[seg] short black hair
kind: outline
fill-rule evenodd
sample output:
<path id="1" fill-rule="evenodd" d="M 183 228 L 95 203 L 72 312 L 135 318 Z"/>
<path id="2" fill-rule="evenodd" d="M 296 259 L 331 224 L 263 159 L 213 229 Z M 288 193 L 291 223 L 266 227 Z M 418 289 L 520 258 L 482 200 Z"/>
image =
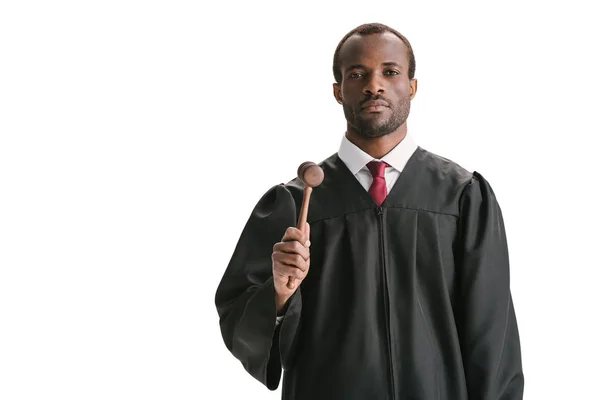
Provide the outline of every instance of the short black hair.
<path id="1" fill-rule="evenodd" d="M 333 71 L 334 77 L 337 83 L 341 83 L 342 79 L 339 55 L 342 46 L 350 36 L 357 34 L 363 36 L 374 34 L 378 34 L 386 32 L 391 32 L 403 41 L 408 50 L 409 66 L 408 75 L 409 79 L 414 79 L 416 64 L 413 50 L 411 45 L 407 38 L 394 29 L 386 25 L 378 23 L 366 23 L 355 28 L 346 34 L 339 43 L 334 53 L 333 66 Z"/>

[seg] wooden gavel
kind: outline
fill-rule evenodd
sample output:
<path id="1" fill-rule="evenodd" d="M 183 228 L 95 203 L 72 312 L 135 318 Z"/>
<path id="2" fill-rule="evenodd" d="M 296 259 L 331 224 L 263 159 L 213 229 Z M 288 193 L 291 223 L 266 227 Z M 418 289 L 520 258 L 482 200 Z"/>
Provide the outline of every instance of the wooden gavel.
<path id="1" fill-rule="evenodd" d="M 313 162 L 304 162 L 299 167 L 297 172 L 298 178 L 305 184 L 303 200 L 297 225 L 297 227 L 300 231 L 304 232 L 306 228 L 309 203 L 313 187 L 319 186 L 322 182 L 324 178 L 324 172 L 318 165 Z M 293 277 L 289 277 L 287 285 L 288 289 L 293 289 L 295 285 Z"/>

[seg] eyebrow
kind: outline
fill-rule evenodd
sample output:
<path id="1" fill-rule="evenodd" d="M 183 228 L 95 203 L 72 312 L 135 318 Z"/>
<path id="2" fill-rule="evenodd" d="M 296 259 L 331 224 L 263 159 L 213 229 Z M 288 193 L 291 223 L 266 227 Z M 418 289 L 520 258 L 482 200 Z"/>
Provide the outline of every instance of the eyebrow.
<path id="1" fill-rule="evenodd" d="M 402 66 L 399 64 L 395 62 L 391 61 L 387 62 L 385 62 L 380 65 L 388 67 L 392 66 L 402 69 Z M 364 65 L 360 64 L 353 64 L 346 68 L 346 70 L 357 69 L 362 69 L 366 68 Z"/>

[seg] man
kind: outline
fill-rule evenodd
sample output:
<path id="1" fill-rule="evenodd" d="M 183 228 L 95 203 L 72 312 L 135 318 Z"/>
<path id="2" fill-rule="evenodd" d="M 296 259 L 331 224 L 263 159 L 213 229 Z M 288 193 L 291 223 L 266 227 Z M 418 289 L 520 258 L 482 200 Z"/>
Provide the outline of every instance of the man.
<path id="1" fill-rule="evenodd" d="M 241 361 L 247 371 L 273 391 L 278 385 L 284 368 L 282 399 L 311 400 L 323 399 L 474 400 L 522 400 L 524 382 L 517 325 L 510 292 L 508 251 L 501 211 L 489 183 L 477 172 L 467 172 L 457 164 L 418 147 L 408 132 L 406 121 L 417 89 L 414 54 L 408 40 L 392 28 L 379 24 L 366 24 L 352 30 L 342 39 L 334 55 L 334 97 L 342 105 L 348 126 L 338 152 L 320 163 L 326 179 L 312 191 L 308 220 L 310 228 L 303 232 L 295 228 L 302 199 L 303 184 L 297 179 L 274 187 L 259 200 L 246 225 L 215 296 L 223 338 L 229 350 Z M 290 277 L 295 278 L 293 288 L 286 286 Z"/>

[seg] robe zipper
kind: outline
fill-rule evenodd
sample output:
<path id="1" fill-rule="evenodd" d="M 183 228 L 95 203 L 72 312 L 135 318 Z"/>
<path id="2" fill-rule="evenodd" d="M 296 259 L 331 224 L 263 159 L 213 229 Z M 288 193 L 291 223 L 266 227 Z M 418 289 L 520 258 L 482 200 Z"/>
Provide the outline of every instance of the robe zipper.
<path id="1" fill-rule="evenodd" d="M 387 334 L 388 351 L 391 398 L 395 400 L 395 394 L 394 375 L 392 354 L 390 320 L 389 301 L 389 294 L 387 281 L 385 247 L 384 214 L 384 207 L 378 206 L 376 210 L 379 222 L 380 252 L 383 278 L 384 294 L 384 302 L 385 322 Z"/>

